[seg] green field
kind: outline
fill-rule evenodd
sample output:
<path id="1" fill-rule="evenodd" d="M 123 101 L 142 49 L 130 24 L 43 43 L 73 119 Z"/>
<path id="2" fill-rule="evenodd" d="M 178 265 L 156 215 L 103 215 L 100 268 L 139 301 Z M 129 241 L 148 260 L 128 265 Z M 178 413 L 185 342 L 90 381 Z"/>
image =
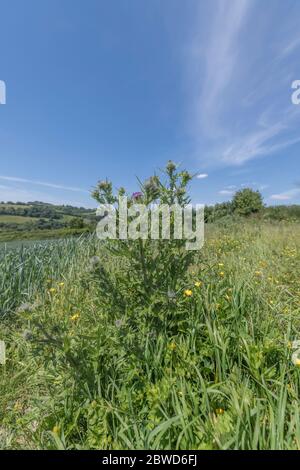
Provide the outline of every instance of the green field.
<path id="1" fill-rule="evenodd" d="M 4 246 L 0 252 L 0 339 L 6 346 L 7 359 L 0 366 L 0 447 L 4 449 L 172 449 L 176 450 L 207 449 L 300 449 L 299 391 L 300 387 L 300 303 L 300 227 L 298 206 L 265 207 L 260 193 L 248 187 L 236 192 L 231 201 L 206 208 L 204 218 L 206 222 L 204 248 L 194 251 L 186 249 L 186 239 L 175 237 L 175 215 L 171 212 L 169 220 L 170 239 L 132 238 L 100 241 L 90 227 L 83 226 L 76 232 L 78 236 L 12 248 Z M 133 194 L 127 201 L 129 209 L 138 201 L 149 207 L 156 201 L 169 207 L 176 202 L 183 209 L 190 203 L 187 188 L 192 176 L 169 160 L 161 177 L 154 175 L 140 185 L 141 191 Z M 91 194 L 98 204 L 115 204 L 118 214 L 118 196 L 126 193 L 124 188 L 114 191 L 112 182 L 101 180 Z M 39 204 L 25 213 L 39 215 L 52 214 L 55 223 L 60 206 L 55 208 Z M 63 208 L 64 217 L 85 210 L 69 207 Z M 75 229 L 64 227 L 64 235 L 73 234 Z M 129 223 L 137 221 L 129 214 Z"/>
<path id="2" fill-rule="evenodd" d="M 10 223 L 23 224 L 29 221 L 33 221 L 36 220 L 32 217 L 19 216 L 9 215 L 0 215 L 0 224 L 3 223 Z"/>
<path id="3" fill-rule="evenodd" d="M 145 255 L 146 265 L 134 260 L 134 249 L 144 248 L 135 241 L 130 249 L 131 257 L 115 252 L 92 236 L 77 240 L 67 240 L 8 252 L 0 262 L 0 303 L 2 310 L 0 337 L 7 344 L 7 364 L 0 367 L 0 444 L 1 448 L 55 449 L 300 449 L 299 389 L 300 370 L 292 359 L 293 341 L 299 339 L 300 249 L 300 224 L 245 223 L 221 227 L 210 223 L 206 228 L 206 241 L 203 250 L 195 253 L 187 266 L 183 266 L 185 253 L 172 249 L 172 259 L 162 259 L 165 247 L 153 247 Z"/>
<path id="4" fill-rule="evenodd" d="M 20 242 L 29 240 L 34 241 L 53 239 L 63 238 L 67 237 L 80 235 L 85 233 L 89 233 L 89 228 L 78 229 L 64 228 L 62 229 L 40 230 L 32 230 L 27 232 L 11 231 L 0 232 L 0 243 L 6 244 L 5 242 L 19 241 Z"/>
<path id="5" fill-rule="evenodd" d="M 38 202 L 30 203 L 0 203 L 0 242 L 6 242 L 20 240 L 36 240 L 52 238 L 60 238 L 82 233 L 89 232 L 95 228 L 96 223 L 95 210 L 91 210 L 84 208 L 80 208 L 64 205 L 60 206 Z"/>
<path id="6" fill-rule="evenodd" d="M 1 208 L 8 209 L 22 209 L 24 208 L 24 204 L 10 203 L 2 203 L 4 202 L 0 203 L 0 210 Z M 26 204 L 27 207 L 32 207 L 32 204 Z"/>

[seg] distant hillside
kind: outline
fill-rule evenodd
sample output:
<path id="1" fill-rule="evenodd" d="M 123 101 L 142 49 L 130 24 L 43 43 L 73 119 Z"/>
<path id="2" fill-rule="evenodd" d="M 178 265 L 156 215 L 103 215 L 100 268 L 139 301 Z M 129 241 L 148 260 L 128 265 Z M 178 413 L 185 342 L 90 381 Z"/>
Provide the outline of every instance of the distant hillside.
<path id="1" fill-rule="evenodd" d="M 82 207 L 75 207 L 68 205 L 54 205 L 37 201 L 25 203 L 0 202 L 0 242 L 15 240 L 59 238 L 90 232 L 95 229 L 97 221 L 96 210 Z M 254 214 L 255 219 L 259 218 L 266 221 L 300 221 L 300 205 L 292 205 L 288 206 L 282 205 L 280 206 L 264 206 L 258 213 Z M 227 202 L 205 207 L 205 223 L 211 223 L 220 222 L 222 223 L 234 221 L 238 215 L 236 215 L 232 202 Z"/>
<path id="2" fill-rule="evenodd" d="M 41 238 L 54 236 L 61 236 L 79 233 L 92 230 L 95 226 L 96 222 L 95 210 L 82 207 L 75 207 L 68 205 L 55 205 L 38 201 L 24 203 L 20 202 L 14 203 L 9 201 L 7 202 L 0 202 L 0 241 L 28 238 Z"/>

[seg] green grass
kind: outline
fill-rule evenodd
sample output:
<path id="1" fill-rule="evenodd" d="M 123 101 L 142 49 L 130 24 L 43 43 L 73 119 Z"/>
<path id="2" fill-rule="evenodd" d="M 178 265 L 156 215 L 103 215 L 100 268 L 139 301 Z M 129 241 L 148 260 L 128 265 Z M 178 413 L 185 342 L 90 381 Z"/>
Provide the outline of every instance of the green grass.
<path id="1" fill-rule="evenodd" d="M 4 203 L 0 203 L 0 209 L 4 208 L 7 209 L 23 209 L 24 207 L 24 205 L 20 204 L 12 204 Z M 26 204 L 26 207 L 32 207 L 32 205 L 30 204 Z"/>
<path id="2" fill-rule="evenodd" d="M 96 226 L 95 211 L 87 209 L 68 206 L 58 206 L 44 203 L 20 204 L 0 204 L 0 234 L 0 242 L 23 240 L 44 240 L 50 238 L 60 238 L 88 232 Z M 84 229 L 76 228 L 73 222 L 74 218 L 83 221 Z"/>
<path id="3" fill-rule="evenodd" d="M 251 224 L 246 223 L 227 227 L 207 226 L 205 247 L 194 258 L 186 270 L 173 272 L 172 262 L 180 259 L 180 253 L 174 251 L 170 261 L 164 265 L 163 250 L 145 254 L 141 266 L 133 260 L 135 245 L 130 248 L 132 255 L 115 257 L 108 244 L 102 244 L 93 237 L 57 242 L 45 247 L 40 246 L 7 253 L 0 261 L 0 304 L 5 314 L 0 325 L 0 336 L 7 344 L 7 364 L 0 367 L 0 444 L 1 448 L 71 449 L 300 449 L 299 391 L 300 387 L 300 369 L 292 363 L 291 341 L 299 339 L 300 249 L 300 224 L 281 225 Z M 143 245 L 136 244 L 137 253 L 143 254 Z M 191 296 L 184 295 L 187 289 L 193 291 Z M 30 305 L 17 309 L 24 301 Z"/>
<path id="4" fill-rule="evenodd" d="M 78 229 L 64 228 L 60 229 L 40 230 L 21 231 L 6 231 L 0 232 L 0 242 L 20 241 L 25 240 L 43 240 L 65 238 L 78 235 L 89 233 L 89 227 L 84 227 L 86 228 Z"/>
<path id="5" fill-rule="evenodd" d="M 34 221 L 36 221 L 36 219 L 32 217 L 23 216 L 5 215 L 0 215 L 0 223 L 6 223 L 23 224 L 27 222 Z"/>

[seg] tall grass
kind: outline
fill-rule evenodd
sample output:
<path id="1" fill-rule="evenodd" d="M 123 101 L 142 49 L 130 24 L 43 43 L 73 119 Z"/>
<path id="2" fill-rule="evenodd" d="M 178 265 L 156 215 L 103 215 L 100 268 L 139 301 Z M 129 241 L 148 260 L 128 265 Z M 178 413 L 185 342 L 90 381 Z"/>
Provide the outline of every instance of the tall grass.
<path id="1" fill-rule="evenodd" d="M 205 248 L 195 255 L 192 263 L 169 292 L 161 279 L 152 294 L 143 292 L 143 276 L 131 271 L 126 257 L 114 258 L 106 246 L 100 245 L 93 238 L 60 242 L 47 246 L 7 253 L 1 260 L 1 304 L 4 312 L 10 314 L 1 325 L 0 334 L 8 346 L 8 364 L 0 369 L 0 445 L 5 448 L 117 449 L 300 449 L 299 390 L 299 369 L 292 361 L 291 341 L 299 339 L 300 247 L 300 226 L 296 224 L 288 226 L 262 224 L 255 226 L 246 224 L 207 227 Z M 38 298 L 38 304 L 20 313 L 13 313 L 18 305 L 26 300 L 34 304 Z M 159 265 L 150 267 L 154 287 Z M 185 295 L 185 290 L 191 290 L 193 295 Z"/>
<path id="2" fill-rule="evenodd" d="M 0 250 L 0 318 L 11 314 L 23 303 L 31 302 L 39 295 L 43 300 L 45 296 L 45 283 L 49 280 L 57 280 L 62 279 L 68 272 L 71 276 L 73 271 L 81 263 L 83 258 L 91 256 L 95 248 L 96 241 L 94 235 L 77 238 L 73 238 L 51 241 L 44 243 L 37 242 L 28 247 L 22 245 L 18 248 L 13 250 L 6 247 Z"/>

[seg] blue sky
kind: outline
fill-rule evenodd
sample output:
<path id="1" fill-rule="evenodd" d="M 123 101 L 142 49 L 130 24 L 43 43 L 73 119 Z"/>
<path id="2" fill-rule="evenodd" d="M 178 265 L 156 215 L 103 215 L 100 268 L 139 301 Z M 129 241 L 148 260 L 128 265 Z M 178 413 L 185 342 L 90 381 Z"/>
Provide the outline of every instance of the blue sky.
<path id="1" fill-rule="evenodd" d="M 25 0 L 1 0 L 0 56 L 0 80 L 5 81 L 7 89 L 7 105 L 0 105 L 0 200 L 37 200 L 78 205 L 93 206 L 89 192 L 98 179 L 111 178 L 116 186 L 125 186 L 131 191 L 136 190 L 136 175 L 144 179 L 171 159 L 203 177 L 193 180 L 191 190 L 194 202 L 213 203 L 228 200 L 234 191 L 245 186 L 261 190 L 267 204 L 300 203 L 299 153 L 300 149 L 300 105 L 291 104 L 292 82 L 300 78 L 300 0 L 188 0 Z"/>

